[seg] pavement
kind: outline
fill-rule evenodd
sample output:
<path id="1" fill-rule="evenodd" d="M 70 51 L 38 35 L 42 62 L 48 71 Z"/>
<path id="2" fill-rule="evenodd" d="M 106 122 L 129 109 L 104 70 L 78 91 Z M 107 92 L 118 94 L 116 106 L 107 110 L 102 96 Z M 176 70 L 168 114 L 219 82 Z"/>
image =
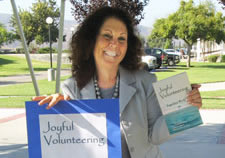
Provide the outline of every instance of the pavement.
<path id="1" fill-rule="evenodd" d="M 165 158 L 224 158 L 225 156 L 225 110 L 199 110 L 203 121 L 203 125 L 187 130 L 181 134 L 161 145 L 160 146 L 162 152 Z M 4 109 L 0 109 L 0 158 L 28 158 L 27 132 L 26 123 L 25 109 L 22 108 L 18 109 Z"/>
<path id="2" fill-rule="evenodd" d="M 5 86 L 16 84 L 27 83 L 33 82 L 32 81 L 30 74 L 22 74 L 20 75 L 16 75 L 5 77 L 0 77 L 0 87 Z M 46 71 L 41 71 L 39 72 L 35 72 L 34 71 L 36 80 L 42 80 L 48 78 L 48 72 Z M 71 70 L 69 69 L 62 69 L 61 72 L 61 76 L 64 76 L 71 75 Z M 55 74 L 56 76 L 56 71 Z"/>

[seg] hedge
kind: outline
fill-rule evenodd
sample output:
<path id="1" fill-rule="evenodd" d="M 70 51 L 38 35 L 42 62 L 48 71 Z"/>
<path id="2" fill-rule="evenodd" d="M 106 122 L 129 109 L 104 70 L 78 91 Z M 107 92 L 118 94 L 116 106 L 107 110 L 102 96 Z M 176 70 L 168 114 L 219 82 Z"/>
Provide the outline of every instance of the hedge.
<path id="1" fill-rule="evenodd" d="M 218 55 L 211 55 L 209 56 L 208 57 L 208 61 L 211 62 L 216 62 L 218 57 Z"/>

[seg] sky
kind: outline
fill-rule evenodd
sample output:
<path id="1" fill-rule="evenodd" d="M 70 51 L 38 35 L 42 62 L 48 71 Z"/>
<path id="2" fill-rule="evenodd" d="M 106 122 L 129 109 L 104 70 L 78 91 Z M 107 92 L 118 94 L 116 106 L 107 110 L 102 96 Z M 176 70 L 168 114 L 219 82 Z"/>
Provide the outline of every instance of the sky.
<path id="1" fill-rule="evenodd" d="M 140 24 L 149 27 L 151 27 L 158 18 L 166 18 L 169 14 L 173 13 L 179 8 L 180 2 L 182 0 L 150 0 L 149 4 L 145 7 L 144 12 L 144 20 L 143 18 Z M 4 13 L 11 14 L 13 13 L 11 5 L 10 0 L 0 0 L 0 13 Z M 27 10 L 33 5 L 31 4 L 35 2 L 38 0 L 15 0 L 16 6 Z M 68 20 L 74 20 L 74 19 L 71 14 L 71 9 L 72 5 L 71 5 L 69 0 L 66 0 L 65 9 L 65 19 Z M 217 0 L 211 0 L 214 4 L 216 6 L 216 10 L 222 12 L 225 16 L 225 10 L 222 9 L 222 5 L 220 3 L 219 5 Z M 194 0 L 195 3 L 198 4 L 201 2 L 205 1 L 207 0 Z M 57 0 L 57 4 L 60 8 L 61 1 L 62 0 Z M 0 20 L 1 22 L 1 18 Z"/>

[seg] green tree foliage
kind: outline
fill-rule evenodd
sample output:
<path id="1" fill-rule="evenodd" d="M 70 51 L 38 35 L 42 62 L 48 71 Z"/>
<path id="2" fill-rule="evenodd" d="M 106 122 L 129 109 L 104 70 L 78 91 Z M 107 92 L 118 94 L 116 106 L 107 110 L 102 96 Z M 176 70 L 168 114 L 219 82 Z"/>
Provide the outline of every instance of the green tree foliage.
<path id="1" fill-rule="evenodd" d="M 59 9 L 56 5 L 56 1 L 54 0 L 49 0 L 47 1 L 43 0 L 39 0 L 35 3 L 33 3 L 31 8 L 30 9 L 31 11 L 24 10 L 20 9 L 19 14 L 24 33 L 27 41 L 27 45 L 29 45 L 34 39 L 38 45 L 49 41 L 48 36 L 49 25 L 45 22 L 47 17 L 51 17 L 53 18 L 53 22 L 51 25 L 51 35 L 52 41 L 56 42 L 57 41 L 58 33 L 58 28 L 60 12 Z M 14 30 L 17 36 L 19 36 L 19 32 L 16 23 L 15 17 L 13 15 L 10 22 L 12 26 L 15 30 Z"/>
<path id="2" fill-rule="evenodd" d="M 202 40 L 215 40 L 219 44 L 223 39 L 225 42 L 225 22 L 224 24 L 225 17 L 220 12 L 216 13 L 214 8 L 212 4 L 208 1 L 197 6 L 194 5 L 193 0 L 186 1 L 182 0 L 180 4 L 180 8 L 176 12 L 172 14 L 166 19 L 161 19 L 157 20 L 158 25 L 156 27 L 154 24 L 154 28 L 149 38 L 154 38 L 154 37 L 170 39 L 175 38 L 183 39 L 187 45 L 188 49 L 188 55 L 189 55 L 187 63 L 187 67 L 191 66 L 190 65 L 190 51 L 194 43 L 196 43 L 198 38 Z"/>
<path id="3" fill-rule="evenodd" d="M 135 19 L 135 24 L 139 24 L 139 23 L 144 17 L 143 13 L 142 13 L 145 6 L 148 4 L 149 0 L 130 0 L 126 1 L 120 0 L 70 0 L 70 1 L 74 7 L 72 9 L 72 13 L 76 21 L 81 22 L 89 13 L 102 6 L 111 6 L 121 8 L 128 11 L 131 16 Z"/>
<path id="4" fill-rule="evenodd" d="M 173 29 L 166 29 L 173 26 L 171 24 L 167 19 L 163 18 L 160 19 L 156 20 L 156 22 L 154 24 L 154 28 L 151 33 L 151 34 L 148 38 L 148 46 L 151 47 L 155 47 L 167 49 L 168 48 L 172 48 L 172 41 L 173 35 L 172 37 L 173 32 L 170 32 L 175 30 Z"/>
<path id="5" fill-rule="evenodd" d="M 1 23 L 0 25 L 0 48 L 4 43 L 8 44 L 6 43 L 10 43 L 14 41 L 16 37 L 15 36 L 13 33 L 7 31 Z"/>

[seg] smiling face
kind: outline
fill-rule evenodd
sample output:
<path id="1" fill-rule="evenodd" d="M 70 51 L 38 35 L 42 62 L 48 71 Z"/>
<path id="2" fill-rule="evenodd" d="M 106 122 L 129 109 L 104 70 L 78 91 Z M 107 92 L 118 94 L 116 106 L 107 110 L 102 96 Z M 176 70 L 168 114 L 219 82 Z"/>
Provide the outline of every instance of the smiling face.
<path id="1" fill-rule="evenodd" d="M 94 57 L 97 68 L 110 68 L 108 69 L 114 68 L 118 69 L 118 67 L 120 63 L 123 59 L 126 54 L 127 48 L 127 42 L 128 34 L 127 29 L 124 23 L 121 21 L 117 19 L 112 17 L 105 20 L 105 21 L 101 27 L 98 35 L 97 36 L 94 51 Z"/>

